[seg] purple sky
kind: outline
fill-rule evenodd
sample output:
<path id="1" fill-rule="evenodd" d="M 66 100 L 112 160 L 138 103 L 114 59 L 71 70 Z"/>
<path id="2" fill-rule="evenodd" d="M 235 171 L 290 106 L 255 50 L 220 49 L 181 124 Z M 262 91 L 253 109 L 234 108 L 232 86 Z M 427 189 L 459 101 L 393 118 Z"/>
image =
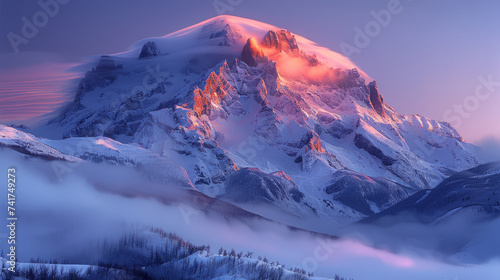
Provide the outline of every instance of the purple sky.
<path id="1" fill-rule="evenodd" d="M 350 57 L 354 63 L 375 79 L 387 103 L 403 114 L 419 114 L 454 124 L 467 141 L 477 142 L 486 137 L 500 138 L 500 109 L 500 70 L 499 1 L 425 1 L 395 0 L 345 1 L 258 1 L 242 0 L 170 1 L 151 0 L 145 1 L 70 1 L 61 7 L 34 36 L 18 46 L 19 53 L 15 54 L 8 37 L 9 32 L 22 35 L 23 17 L 31 19 L 42 8 L 35 2 L 5 0 L 0 3 L 0 32 L 3 36 L 0 42 L 0 122 L 11 121 L 5 117 L 15 111 L 20 116 L 25 108 L 15 96 L 21 96 L 33 111 L 65 101 L 73 93 L 66 88 L 54 90 L 54 80 L 75 77 L 70 73 L 59 73 L 61 65 L 78 63 L 92 55 L 121 52 L 136 41 L 146 37 L 161 36 L 223 13 L 254 19 L 285 28 L 338 52 L 347 44 L 358 48 Z M 390 21 L 378 30 L 372 29 L 372 37 L 363 45 L 355 44 L 356 27 L 364 31 L 367 26 L 373 28 L 374 14 L 391 6 L 395 4 L 397 12 L 392 13 Z M 37 95 L 42 93 L 49 99 L 36 106 Z M 31 89 L 25 80 L 31 81 L 43 80 Z"/>

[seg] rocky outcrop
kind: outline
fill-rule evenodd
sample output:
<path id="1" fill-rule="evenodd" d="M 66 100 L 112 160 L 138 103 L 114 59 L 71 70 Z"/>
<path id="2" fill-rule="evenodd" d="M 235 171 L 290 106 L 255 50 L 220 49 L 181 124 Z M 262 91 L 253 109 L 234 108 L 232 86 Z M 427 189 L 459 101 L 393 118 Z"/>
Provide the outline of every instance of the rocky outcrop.
<path id="1" fill-rule="evenodd" d="M 139 58 L 146 58 L 150 57 L 159 56 L 160 54 L 160 52 L 155 42 L 151 41 L 148 41 L 148 42 L 144 44 L 140 53 Z"/>
<path id="2" fill-rule="evenodd" d="M 221 85 L 221 81 L 215 72 L 211 72 L 206 82 L 205 86 L 203 90 L 196 88 L 194 91 L 194 104 L 193 108 L 200 117 L 203 114 L 215 117 L 215 113 L 219 113 L 218 116 L 223 117 L 225 116 L 224 111 L 217 110 L 222 101 L 226 94 L 226 92 L 222 89 Z"/>
<path id="3" fill-rule="evenodd" d="M 306 151 L 310 150 L 314 150 L 319 152 L 323 152 L 326 151 L 322 148 L 321 144 L 321 140 L 319 136 L 315 132 L 311 131 L 309 131 L 304 137 L 302 142 L 304 143 L 306 147 Z"/>
<path id="4" fill-rule="evenodd" d="M 342 139 L 353 132 L 354 130 L 347 124 L 342 120 L 341 119 L 339 120 L 335 120 L 331 122 L 329 126 L 325 131 L 328 134 L 338 139 Z"/>
<path id="5" fill-rule="evenodd" d="M 221 40 L 218 44 L 219 46 L 223 46 L 227 47 L 231 46 L 234 42 L 236 40 L 242 38 L 242 37 L 238 30 L 228 24 L 226 24 L 224 28 L 221 30 L 213 32 L 209 37 L 209 39 L 217 39 Z"/>
<path id="6" fill-rule="evenodd" d="M 255 38 L 251 37 L 253 38 L 249 38 L 243 48 L 241 56 L 241 60 L 247 64 L 249 66 L 254 67 L 258 65 L 260 63 L 266 62 L 267 58 L 262 50 L 259 46 Z"/>
<path id="7" fill-rule="evenodd" d="M 206 115 L 212 120 L 219 117 L 222 118 L 227 118 L 228 114 L 239 115 L 245 112 L 241 105 L 236 89 L 233 88 L 228 80 L 234 79 L 230 72 L 229 67 L 225 61 L 219 69 L 219 74 L 216 74 L 213 70 L 209 75 L 205 82 L 203 90 L 197 87 L 193 91 L 193 103 L 193 109 L 199 116 Z"/>
<path id="8" fill-rule="evenodd" d="M 368 84 L 369 93 L 369 97 L 370 103 L 372 107 L 380 116 L 385 117 L 386 115 L 384 107 L 384 100 L 377 87 L 376 81 L 373 81 Z"/>
<path id="9" fill-rule="evenodd" d="M 299 49 L 294 35 L 290 32 L 286 30 L 279 30 L 275 31 L 270 29 L 267 33 L 261 43 L 262 47 L 272 48 L 284 53 L 298 53 Z"/>
<path id="10" fill-rule="evenodd" d="M 364 86 L 365 82 L 365 81 L 361 76 L 356 68 L 343 70 L 339 68 L 335 69 L 334 68 L 335 74 L 336 78 L 337 76 L 336 82 L 337 86 L 342 89 L 350 89 L 355 87 Z"/>
<path id="11" fill-rule="evenodd" d="M 356 134 L 354 139 L 354 143 L 357 148 L 362 149 L 366 151 L 370 154 L 380 159 L 385 166 L 389 166 L 393 165 L 396 161 L 396 159 L 390 157 L 384 154 L 381 150 L 371 143 L 369 139 L 360 134 Z"/>

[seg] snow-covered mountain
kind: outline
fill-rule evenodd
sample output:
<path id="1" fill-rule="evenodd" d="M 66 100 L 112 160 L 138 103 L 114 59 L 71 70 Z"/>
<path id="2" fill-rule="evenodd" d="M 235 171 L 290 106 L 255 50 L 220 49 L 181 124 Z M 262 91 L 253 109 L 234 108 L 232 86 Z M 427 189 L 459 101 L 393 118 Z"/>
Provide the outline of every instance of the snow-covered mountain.
<path id="1" fill-rule="evenodd" d="M 420 190 L 432 188 L 449 175 L 477 165 L 476 148 L 466 142 L 450 124 L 429 119 L 418 115 L 408 116 L 400 115 L 384 101 L 376 82 L 345 57 L 281 28 L 255 21 L 231 16 L 219 16 L 162 37 L 141 40 L 123 53 L 103 56 L 82 79 L 74 100 L 61 114 L 46 125 L 31 131 L 36 135 L 51 138 L 90 139 L 115 147 L 121 154 L 131 158 L 148 153 L 167 162 L 173 162 L 187 173 L 190 182 L 196 189 L 239 205 L 257 202 L 275 206 L 297 217 L 315 217 L 343 223 L 356 220 L 386 208 Z M 53 141 L 43 140 L 49 146 Z"/>
<path id="2" fill-rule="evenodd" d="M 351 225 L 354 228 L 369 228 L 371 236 L 367 236 L 368 239 L 373 238 L 373 243 L 382 244 L 387 242 L 387 237 L 392 238 L 397 235 L 400 239 L 392 250 L 397 250 L 403 246 L 418 251 L 433 251 L 437 255 L 449 262 L 468 265 L 473 264 L 483 264 L 497 258 L 500 247 L 497 236 L 500 228 L 500 162 L 491 162 L 455 174 L 446 179 L 433 189 L 420 191 L 396 204 L 380 212 Z"/>
<path id="3" fill-rule="evenodd" d="M 373 222 L 390 216 L 407 215 L 425 223 L 438 223 L 450 217 L 467 215 L 475 220 L 489 220 L 500 216 L 500 162 L 492 162 L 494 163 L 483 164 L 477 167 L 454 174 L 448 178 L 431 190 L 423 190 L 387 209 L 364 220 L 364 222 Z"/>

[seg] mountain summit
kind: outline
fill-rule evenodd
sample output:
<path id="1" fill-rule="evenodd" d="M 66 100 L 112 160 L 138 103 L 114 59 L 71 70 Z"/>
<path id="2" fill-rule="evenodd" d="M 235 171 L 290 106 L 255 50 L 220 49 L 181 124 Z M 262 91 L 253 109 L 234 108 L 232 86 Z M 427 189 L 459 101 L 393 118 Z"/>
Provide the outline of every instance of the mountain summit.
<path id="1" fill-rule="evenodd" d="M 418 115 L 406 116 L 399 114 L 386 103 L 376 82 L 345 57 L 287 30 L 252 20 L 230 16 L 219 16 L 162 37 L 144 39 L 134 44 L 129 51 L 103 57 L 97 68 L 88 72 L 81 81 L 74 101 L 56 118 L 50 121 L 45 128 L 57 131 L 60 138 L 79 137 L 107 137 L 125 143 L 134 143 L 183 167 L 194 187 L 200 191 L 235 203 L 253 201 L 268 204 L 300 217 L 313 217 L 344 222 L 355 220 L 388 207 L 422 189 L 432 188 L 444 178 L 454 173 L 478 165 L 474 146 L 466 143 L 450 124 L 429 119 Z"/>

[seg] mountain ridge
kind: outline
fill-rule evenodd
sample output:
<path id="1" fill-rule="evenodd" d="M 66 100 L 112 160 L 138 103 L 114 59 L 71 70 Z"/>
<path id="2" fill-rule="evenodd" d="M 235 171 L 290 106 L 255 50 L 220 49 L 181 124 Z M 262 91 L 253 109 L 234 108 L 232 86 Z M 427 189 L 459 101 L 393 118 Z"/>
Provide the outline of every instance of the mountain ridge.
<path id="1" fill-rule="evenodd" d="M 457 173 L 444 180 L 432 190 L 425 190 L 418 192 L 395 205 L 363 220 L 362 222 L 367 223 L 374 222 L 388 216 L 393 216 L 402 215 L 411 216 L 424 223 L 436 223 L 450 216 L 456 215 L 460 212 L 466 212 L 469 208 L 477 211 L 476 216 L 481 216 L 492 218 L 500 216 L 500 162 L 491 162 L 466 170 Z"/>

